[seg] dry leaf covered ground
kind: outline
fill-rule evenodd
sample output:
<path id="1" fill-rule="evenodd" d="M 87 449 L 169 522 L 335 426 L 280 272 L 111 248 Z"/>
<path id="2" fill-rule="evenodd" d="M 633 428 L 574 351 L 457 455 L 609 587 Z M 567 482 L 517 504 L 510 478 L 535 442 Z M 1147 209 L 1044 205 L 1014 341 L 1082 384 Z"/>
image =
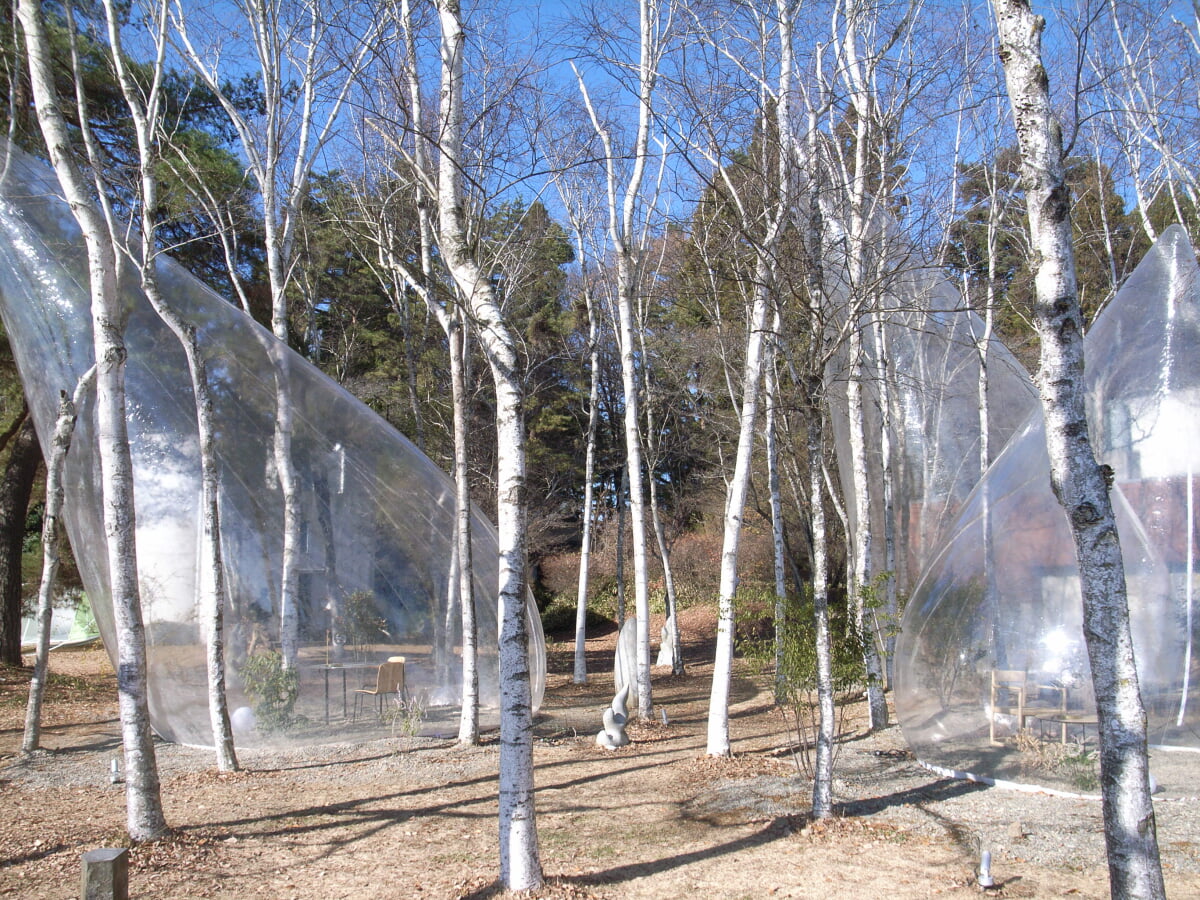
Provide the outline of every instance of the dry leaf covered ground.
<path id="1" fill-rule="evenodd" d="M 784 722 L 772 705 L 768 682 L 743 672 L 735 683 L 732 712 L 735 759 L 714 760 L 703 757 L 712 621 L 701 611 L 691 611 L 685 626 L 686 677 L 671 677 L 656 669 L 655 703 L 667 710 L 669 724 L 634 724 L 631 745 L 613 753 L 594 746 L 601 711 L 611 698 L 612 635 L 589 642 L 590 685 L 570 683 L 571 645 L 552 645 L 547 697 L 537 725 L 538 823 L 548 897 L 675 898 L 828 897 L 834 891 L 864 898 L 967 897 L 982 894 L 972 875 L 980 847 L 991 849 L 998 897 L 1107 897 L 1099 804 L 940 780 L 910 758 L 897 728 L 869 737 L 853 731 L 840 747 L 836 787 L 841 814 L 832 821 L 811 824 L 806 817 L 811 784 L 797 772 Z M 398 738 L 366 744 L 311 747 L 301 751 L 243 751 L 244 772 L 221 776 L 207 751 L 165 743 L 158 748 L 163 794 L 174 837 L 132 849 L 131 894 L 148 898 L 471 898 L 497 896 L 496 742 L 464 750 L 444 741 Z M 0 777 L 4 814 L 0 821 L 0 897 L 77 898 L 80 857 L 84 850 L 123 842 L 124 791 L 109 784 L 108 761 L 119 753 L 113 674 L 101 650 L 56 653 L 51 665 L 59 674 L 47 703 L 47 750 L 26 761 L 18 756 L 28 671 L 4 671 L 0 692 Z M 1158 804 L 1158 826 L 1169 892 L 1173 897 L 1200 897 L 1200 804 Z"/>

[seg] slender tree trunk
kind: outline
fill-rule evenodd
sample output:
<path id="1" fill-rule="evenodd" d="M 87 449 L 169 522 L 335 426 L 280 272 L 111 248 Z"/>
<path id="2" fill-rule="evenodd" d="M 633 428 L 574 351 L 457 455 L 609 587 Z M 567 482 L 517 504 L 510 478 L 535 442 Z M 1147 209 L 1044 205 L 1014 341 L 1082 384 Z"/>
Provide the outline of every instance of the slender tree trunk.
<path id="1" fill-rule="evenodd" d="M 535 816 L 533 765 L 532 701 L 526 610 L 525 436 L 522 387 L 515 338 L 501 315 L 492 284 L 471 254 L 466 232 L 461 168 L 463 147 L 463 58 L 465 39 L 459 0 L 436 0 L 441 33 L 441 99 L 439 117 L 442 153 L 439 160 L 438 205 L 441 253 L 456 284 L 468 301 L 492 372 L 496 395 L 497 459 L 497 508 L 499 559 L 499 635 L 501 710 L 499 784 L 499 834 L 501 881 L 507 890 L 530 890 L 543 884 Z"/>
<path id="2" fill-rule="evenodd" d="M 626 452 L 626 473 L 628 480 L 634 576 L 636 631 L 636 671 L 638 716 L 647 721 L 651 716 L 649 609 L 645 496 L 640 428 L 640 406 L 634 347 L 634 329 L 632 311 L 635 280 L 631 260 L 618 261 L 620 288 L 618 302 L 621 366 L 624 398 L 624 429 Z"/>
<path id="3" fill-rule="evenodd" d="M 739 420 L 739 436 L 734 472 L 729 484 L 726 499 L 718 610 L 717 644 L 710 699 L 706 753 L 710 756 L 727 756 L 731 753 L 728 722 L 728 706 L 734 642 L 734 603 L 738 582 L 738 556 L 743 515 L 749 486 L 761 375 L 764 337 L 769 303 L 770 284 L 769 261 L 761 256 L 755 275 L 755 292 L 749 324 Z"/>
<path id="4" fill-rule="evenodd" d="M 26 518 L 33 486 L 42 457 L 36 431 L 31 417 L 27 415 L 13 442 L 3 477 L 0 481 L 0 533 L 3 537 L 0 547 L 0 663 L 21 666 L 22 576 L 22 560 Z"/>
<path id="5" fill-rule="evenodd" d="M 999 629 L 1000 607 L 998 584 L 995 574 L 994 534 L 991 513 L 991 485 L 985 476 L 991 464 L 989 383 L 990 349 L 996 301 L 995 293 L 999 215 L 999 206 L 994 196 L 989 208 L 986 243 L 988 259 L 983 330 L 975 342 L 979 368 L 978 391 L 979 419 L 979 485 L 981 504 L 981 535 L 984 552 L 984 580 L 986 625 L 997 668 L 1009 668 L 1006 642 Z M 996 173 L 993 167 L 991 180 L 994 186 Z"/>
<path id="6" fill-rule="evenodd" d="M 22 747 L 22 753 L 31 753 L 40 747 L 41 709 L 48 672 L 53 595 L 59 564 L 60 520 L 64 497 L 62 476 L 76 421 L 76 411 L 85 393 L 93 386 L 95 370 L 91 369 L 79 382 L 72 397 L 62 391 L 51 451 L 51 456 L 47 464 L 46 501 L 41 540 L 43 555 L 43 565 L 38 597 L 37 620 L 37 641 L 34 670 L 30 685 Z"/>
<path id="7" fill-rule="evenodd" d="M 898 611 L 896 564 L 894 457 L 892 446 L 894 432 L 892 416 L 895 374 L 891 369 L 890 356 L 882 313 L 877 310 L 872 321 L 879 375 L 880 399 L 880 457 L 883 518 L 884 557 L 882 618 L 877 610 L 873 618 L 873 630 L 882 642 L 885 686 L 890 689 L 893 683 L 893 659 L 897 635 Z"/>
<path id="8" fill-rule="evenodd" d="M 125 100 L 134 123 L 139 153 L 139 183 L 142 209 L 140 253 L 137 257 L 143 291 L 152 307 L 180 342 L 186 358 L 194 398 L 201 469 L 202 561 L 196 572 L 201 624 L 206 636 L 206 655 L 210 719 L 219 771 L 226 772 L 238 770 L 226 695 L 223 631 L 225 576 L 220 543 L 219 484 L 212 394 L 208 381 L 207 364 L 199 344 L 196 327 L 183 319 L 161 296 L 157 275 L 156 212 L 158 205 L 158 184 L 155 168 L 158 161 L 156 135 L 160 114 L 161 83 L 166 44 L 167 7 L 164 1 L 156 8 L 157 26 L 154 36 L 157 54 L 149 91 L 139 89 L 127 67 L 120 37 L 120 17 L 111 0 L 103 0 L 114 63 Z"/>
<path id="9" fill-rule="evenodd" d="M 628 464 L 622 466 L 618 482 L 616 527 L 617 531 L 615 551 L 616 555 L 615 564 L 615 571 L 617 602 L 617 625 L 619 630 L 623 627 L 626 615 L 625 567 L 626 499 L 628 491 Z"/>
<path id="10" fill-rule="evenodd" d="M 809 107 L 806 147 L 810 176 L 807 194 L 807 217 L 805 233 L 807 252 L 805 281 L 808 292 L 809 328 L 812 338 L 806 370 L 801 377 L 808 408 L 806 444 L 809 479 L 810 550 L 818 712 L 817 744 L 815 753 L 812 810 L 815 819 L 832 817 L 833 752 L 836 729 L 832 659 L 832 641 L 829 612 L 827 532 L 823 487 L 827 475 L 824 463 L 825 430 L 827 399 L 824 386 L 825 350 L 823 311 L 827 304 L 822 258 L 825 228 L 821 202 L 822 170 L 815 108 Z"/>
<path id="11" fill-rule="evenodd" d="M 867 457 L 863 381 L 866 376 L 865 354 L 858 328 L 852 324 L 850 341 L 851 373 L 847 386 L 849 438 L 854 496 L 854 537 L 851 558 L 853 565 L 851 587 L 854 602 L 856 625 L 861 633 L 867 681 L 867 692 L 870 730 L 875 730 L 886 727 L 888 720 L 886 700 L 883 690 L 884 675 L 873 611 L 866 608 L 873 589 L 873 534 L 871 526 L 871 493 Z"/>
<path id="12" fill-rule="evenodd" d="M 683 674 L 683 669 L 676 613 L 676 592 L 670 550 L 660 512 L 657 480 L 654 473 L 654 460 L 658 457 L 659 439 L 659 428 L 655 421 L 653 388 L 645 337 L 645 329 L 638 329 L 638 337 L 642 361 L 641 372 L 645 405 L 647 466 L 647 481 L 649 500 L 649 515 L 663 572 L 666 599 L 665 603 L 668 633 L 668 643 L 672 650 L 671 663 L 673 674 Z M 638 316 L 644 319 L 644 311 Z"/>
<path id="13" fill-rule="evenodd" d="M 216 455 L 216 428 L 214 420 L 213 399 L 208 381 L 207 366 L 200 349 L 195 328 L 188 325 L 180 334 L 192 378 L 200 442 L 202 488 L 203 544 L 203 565 L 208 571 L 208 584 L 200 606 L 201 623 L 206 634 L 206 659 L 209 714 L 219 772 L 239 770 L 227 701 L 224 641 L 224 613 L 226 598 L 225 572 L 221 546 L 220 481 Z M 198 570 L 198 582 L 203 582 Z"/>
<path id="14" fill-rule="evenodd" d="M 810 408 L 807 437 L 807 449 L 809 464 L 812 545 L 811 549 L 813 605 L 819 713 L 812 802 L 813 816 L 818 819 L 832 817 L 833 752 L 836 720 L 832 666 L 832 642 L 830 626 L 828 589 L 828 559 L 826 547 L 826 527 L 824 511 L 822 466 L 824 438 L 824 422 L 821 378 L 819 374 L 810 379 L 808 392 Z"/>
<path id="15" fill-rule="evenodd" d="M 779 52 L 779 70 L 772 123 L 764 106 L 760 113 L 764 132 L 771 123 L 777 135 L 775 195 L 767 201 L 765 227 L 754 244 L 756 249 L 753 296 L 747 327 L 738 440 L 733 474 L 727 485 L 718 608 L 717 642 L 709 707 L 706 753 L 711 756 L 730 755 L 728 709 L 734 638 L 734 604 L 739 580 L 738 559 L 744 511 L 752 473 L 751 469 L 764 357 L 770 358 L 766 336 L 767 316 L 775 297 L 776 255 L 786 219 L 791 214 L 794 180 L 794 146 L 790 102 L 793 67 L 792 34 L 792 5 L 786 0 L 777 0 L 775 6 Z M 743 227 L 750 234 L 750 222 L 743 218 Z"/>
<path id="16" fill-rule="evenodd" d="M 68 154 L 71 144 L 53 84 L 53 63 L 39 8 L 29 0 L 18 4 L 18 14 L 25 37 L 38 119 L 60 183 L 86 240 L 94 346 L 97 369 L 96 431 L 99 454 L 109 578 L 117 640 L 117 674 L 126 777 L 127 827 L 132 840 L 149 840 L 162 836 L 168 831 L 163 812 L 147 702 L 146 649 L 137 571 L 132 467 L 125 414 L 125 371 L 126 351 L 123 340 L 125 310 L 117 294 L 117 259 L 104 223 L 95 210 L 88 187 Z"/>
<path id="17" fill-rule="evenodd" d="M 787 600 L 783 511 L 780 486 L 777 411 L 779 403 L 779 386 L 774 364 L 775 348 L 781 325 L 777 310 L 773 317 L 772 336 L 764 369 L 766 406 L 765 425 L 769 493 L 771 516 L 775 599 L 773 612 L 776 703 L 783 703 L 785 694 L 784 632 Z"/>
<path id="18" fill-rule="evenodd" d="M 656 483 L 650 478 L 650 514 L 664 575 L 664 588 L 666 596 L 666 605 L 667 626 L 669 634 L 668 639 L 672 647 L 671 665 L 673 674 L 683 674 L 683 665 L 678 622 L 676 590 L 670 556 L 670 551 L 659 510 Z"/>
<path id="19" fill-rule="evenodd" d="M 280 609 L 280 645 L 283 668 L 292 669 L 297 666 L 299 646 L 299 587 L 300 535 L 302 519 L 299 478 L 295 469 L 292 450 L 293 416 L 287 344 L 280 342 L 271 344 L 269 351 L 273 370 L 276 406 L 273 445 L 273 457 L 283 502 L 283 542 L 281 566 Z"/>
<path id="20" fill-rule="evenodd" d="M 1053 113 L 1041 53 L 1042 17 L 1034 15 L 1026 0 L 993 0 L 1000 38 L 1000 49 L 1021 152 L 1032 243 L 1037 264 L 1035 322 L 1041 342 L 1040 386 L 1053 489 L 1065 511 L 1075 543 L 1083 601 L 1083 623 L 1099 718 L 1101 783 L 1111 891 L 1113 898 L 1160 898 L 1165 896 L 1148 780 L 1146 723 L 1131 639 L 1123 562 L 1105 468 L 1097 464 L 1089 439 L 1084 376 L 1083 320 L 1078 300 L 1070 218 L 1070 196 L 1065 177 L 1061 128 Z"/>
<path id="21" fill-rule="evenodd" d="M 657 75 L 657 56 L 660 51 L 656 36 L 660 11 L 657 0 L 639 0 L 639 58 L 637 64 L 638 120 L 637 133 L 631 153 L 633 164 L 622 198 L 618 201 L 616 158 L 608 130 L 601 125 L 581 80 L 580 84 L 592 123 L 605 149 L 609 220 L 608 229 L 616 258 L 618 319 L 617 336 L 620 355 L 624 409 L 623 417 L 633 550 L 636 628 L 636 660 L 637 712 L 642 719 L 649 719 L 652 713 L 648 575 L 646 527 L 646 493 L 643 480 L 642 446 L 639 431 L 641 419 L 636 365 L 633 314 L 639 277 L 634 215 L 649 159 L 649 144 L 653 114 L 652 101 Z"/>
<path id="22" fill-rule="evenodd" d="M 456 503 L 456 534 L 462 634 L 462 694 L 458 740 L 460 744 L 473 745 L 479 743 L 479 685 L 477 659 L 477 627 L 476 623 L 471 538 L 471 517 L 469 475 L 467 453 L 468 427 L 466 409 L 466 387 L 464 373 L 465 323 L 457 310 L 448 320 L 453 411 Z"/>
<path id="23" fill-rule="evenodd" d="M 874 730 L 887 726 L 888 717 L 878 631 L 864 604 L 874 589 L 873 536 L 871 525 L 871 485 L 868 472 L 863 384 L 869 367 L 860 330 L 873 314 L 874 298 L 866 283 L 868 238 L 872 230 L 875 204 L 869 194 L 868 156 L 874 136 L 872 128 L 875 105 L 871 92 L 874 88 L 874 71 L 880 57 L 869 53 L 865 59 L 858 49 L 860 27 L 869 35 L 874 29 L 870 9 L 856 1 L 845 5 L 846 30 L 839 47 L 844 61 L 843 75 L 855 115 L 854 158 L 851 176 L 848 276 L 850 291 L 850 373 L 848 389 L 850 448 L 855 499 L 852 588 L 855 605 L 856 623 L 862 632 L 870 728 Z M 895 30 L 889 39 L 894 42 L 901 32 Z"/>
<path id="24" fill-rule="evenodd" d="M 599 383 L 600 367 L 597 318 L 590 288 L 585 285 L 584 289 L 588 320 L 589 376 L 588 423 L 587 427 L 584 496 L 582 516 L 583 522 L 578 579 L 573 681 L 578 684 L 587 683 L 586 644 L 586 630 L 590 556 L 594 517 L 593 511 L 596 446 L 599 412 Z M 578 232 L 578 243 L 581 260 L 584 250 L 582 232 Z"/>

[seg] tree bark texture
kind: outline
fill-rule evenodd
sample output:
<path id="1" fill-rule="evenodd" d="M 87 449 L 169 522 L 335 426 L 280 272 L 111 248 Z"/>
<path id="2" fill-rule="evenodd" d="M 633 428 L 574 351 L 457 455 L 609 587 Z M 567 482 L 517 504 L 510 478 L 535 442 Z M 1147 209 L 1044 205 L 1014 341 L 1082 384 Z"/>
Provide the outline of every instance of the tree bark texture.
<path id="1" fill-rule="evenodd" d="M 120 16 L 112 0 L 103 0 L 114 63 L 125 101 L 134 123 L 139 154 L 141 214 L 141 248 L 138 257 L 142 289 L 153 308 L 179 341 L 187 362 L 196 416 L 201 482 L 202 551 L 197 571 L 197 592 L 200 596 L 199 620 L 206 637 L 206 663 L 210 722 L 219 772 L 237 771 L 238 767 L 226 695 L 223 618 L 225 598 L 225 575 L 221 549 L 219 505 L 219 482 L 212 394 L 208 380 L 207 364 L 194 326 L 184 320 L 162 297 L 157 276 L 156 212 L 158 208 L 157 151 L 157 130 L 160 124 L 160 99 L 166 41 L 167 8 L 164 1 L 157 7 L 155 41 L 158 51 L 149 92 L 140 90 L 127 66 L 121 40 Z"/>
<path id="2" fill-rule="evenodd" d="M 27 0 L 18 4 L 18 16 L 25 36 L 31 79 L 39 121 L 57 176 L 87 244 L 94 349 L 97 369 L 96 432 L 100 463 L 109 581 L 117 640 L 117 675 L 126 778 L 127 827 L 132 840 L 150 840 L 168 832 L 163 810 L 147 702 L 146 649 L 137 571 L 132 463 L 129 450 L 125 406 L 125 347 L 123 342 L 124 312 L 117 293 L 117 259 L 105 224 L 93 205 L 88 187 L 69 154 L 71 144 L 53 83 L 53 62 L 39 7 Z"/>
<path id="3" fill-rule="evenodd" d="M 1007 85 L 1019 142 L 1035 265 L 1035 322 L 1041 342 L 1039 381 L 1053 489 L 1065 511 L 1075 544 L 1083 602 L 1083 623 L 1099 718 L 1101 783 L 1111 893 L 1114 898 L 1160 898 L 1164 892 L 1148 778 L 1146 724 L 1133 653 L 1122 556 L 1107 480 L 1093 453 L 1086 416 L 1083 343 L 1084 323 L 1078 300 L 1070 214 L 1071 200 L 1065 177 L 1061 128 L 1052 110 L 1048 79 L 1041 57 L 1042 18 L 1034 14 L 1026 0 L 993 0 Z"/>
<path id="4" fill-rule="evenodd" d="M 535 817 L 533 765 L 532 703 L 526 612 L 525 436 L 522 387 L 516 341 L 501 313 L 491 282 L 471 253 L 466 231 L 461 169 L 463 141 L 463 58 L 465 39 L 459 0 L 436 0 L 441 34 L 441 91 L 439 119 L 442 154 L 439 160 L 438 213 L 441 253 L 461 295 L 466 298 L 492 372 L 496 395 L 497 461 L 497 513 L 499 564 L 499 652 L 501 711 L 499 782 L 499 834 L 501 881 L 507 890 L 522 891 L 539 887 L 543 881 Z"/>
<path id="5" fill-rule="evenodd" d="M 41 708 L 48 674 L 48 658 L 51 630 L 53 593 L 60 563 L 59 544 L 61 537 L 60 519 L 64 500 L 62 476 L 76 421 L 76 410 L 84 395 L 93 386 L 94 372 L 92 368 L 79 382 L 72 397 L 62 391 L 50 457 L 47 463 L 46 498 L 41 539 L 43 564 L 38 596 L 37 619 L 37 640 L 34 669 L 30 685 L 22 747 L 22 753 L 30 753 L 40 747 Z"/>
<path id="6" fill-rule="evenodd" d="M 586 642 L 587 601 L 592 534 L 594 525 L 594 486 L 597 431 L 598 431 L 600 363 L 597 339 L 598 324 L 592 293 L 585 280 L 584 292 L 588 319 L 589 393 L 586 444 L 584 498 L 582 514 L 583 521 L 578 578 L 573 680 L 577 684 L 587 683 Z M 584 259 L 585 247 L 582 231 L 577 231 L 577 238 L 579 258 Z"/>
<path id="7" fill-rule="evenodd" d="M 738 582 L 738 557 L 743 516 L 749 487 L 762 366 L 764 337 L 771 290 L 767 259 L 761 256 L 756 272 L 754 299 L 750 318 L 743 378 L 741 408 L 739 412 L 739 436 L 734 471 L 727 490 L 718 607 L 717 643 L 710 697 L 706 753 L 710 756 L 728 756 L 730 752 L 728 709 L 734 638 L 734 603 Z"/>
<path id="8" fill-rule="evenodd" d="M 456 314 L 448 318 L 453 411 L 454 447 L 454 470 L 456 497 L 456 532 L 458 571 L 457 591 L 459 595 L 462 633 L 462 692 L 458 741 L 462 744 L 477 744 L 479 740 L 479 684 L 477 660 L 477 637 L 471 540 L 471 517 L 468 456 L 467 394 L 464 369 L 465 341 L 465 323 L 462 316 Z"/>
<path id="9" fill-rule="evenodd" d="M 819 708 L 812 804 L 814 818 L 827 818 L 833 815 L 833 765 L 836 718 L 834 692 L 828 586 L 828 557 L 826 549 L 826 526 L 823 501 L 823 476 L 822 465 L 824 438 L 821 376 L 817 374 L 809 380 L 810 410 L 807 435 L 810 483 L 809 487 L 810 519 L 812 539 L 811 555 L 817 691 Z"/>

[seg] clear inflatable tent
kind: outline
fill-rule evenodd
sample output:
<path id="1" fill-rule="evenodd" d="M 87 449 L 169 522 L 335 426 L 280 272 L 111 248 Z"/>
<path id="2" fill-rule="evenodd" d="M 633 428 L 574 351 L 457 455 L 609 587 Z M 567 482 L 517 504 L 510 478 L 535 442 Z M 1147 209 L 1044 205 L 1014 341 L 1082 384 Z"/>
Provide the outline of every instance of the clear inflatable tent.
<path id="1" fill-rule="evenodd" d="M 964 301 L 961 290 L 938 273 L 914 266 L 907 242 L 887 216 L 881 213 L 877 250 L 892 253 L 877 301 L 878 326 L 860 328 L 863 358 L 860 372 L 854 372 L 844 341 L 827 366 L 831 420 L 845 509 L 851 531 L 855 528 L 856 510 L 846 382 L 855 377 L 863 378 L 866 465 L 874 539 L 872 543 L 872 572 L 893 571 L 900 592 L 909 591 L 959 514 L 969 494 L 983 475 L 981 430 L 986 425 L 990 456 L 994 457 L 1023 422 L 1037 401 L 1032 381 L 1022 365 Z M 826 250 L 827 291 L 840 316 L 852 306 L 843 251 L 835 240 Z M 885 453 L 881 437 L 887 431 L 892 516 L 886 526 L 894 540 L 896 559 L 886 557 L 884 486 Z M 980 417 L 981 351 L 986 347 L 988 418 Z"/>
<path id="2" fill-rule="evenodd" d="M 1065 515 L 1051 491 L 1040 408 L 1006 447 L 971 496 L 952 533 L 923 574 L 904 615 L 896 660 L 896 710 L 907 739 L 922 762 L 961 774 L 1084 793 L 1097 790 L 1095 703 L 1083 634 L 1078 574 Z M 1136 660 L 1148 719 L 1152 774 L 1167 796 L 1193 796 L 1200 749 L 1200 615 L 1194 599 L 1196 534 L 1195 474 L 1200 465 L 1200 272 L 1183 229 L 1167 230 L 1087 334 L 1089 422 L 1098 457 L 1116 471 L 1113 495 L 1126 571 Z"/>
<path id="3" fill-rule="evenodd" d="M 461 617 L 450 585 L 453 561 L 453 484 L 439 468 L 373 412 L 290 350 L 280 354 L 270 333 L 166 259 L 159 268 L 163 296 L 198 330 L 214 394 L 220 474 L 220 509 L 226 582 L 225 645 L 231 710 L 239 744 L 344 740 L 384 735 L 395 728 L 357 688 L 375 688 L 380 664 L 395 656 L 404 657 L 406 697 L 416 701 L 426 733 L 456 733 L 461 691 Z M 206 696 L 205 639 L 196 614 L 201 550 L 199 456 L 193 398 L 182 349 L 137 288 L 136 275 L 126 266 L 123 294 L 129 306 L 127 387 L 130 442 L 134 465 L 139 573 L 148 648 L 149 700 L 153 727 L 165 740 L 212 744 Z M 0 198 L 0 306 L 40 438 L 49 447 L 60 390 L 71 391 L 93 360 L 86 260 L 82 240 L 51 171 L 14 150 Z M 272 659 L 278 659 L 283 513 L 272 453 L 276 366 L 289 387 L 294 417 L 292 456 L 303 490 L 299 577 L 297 683 L 289 689 L 295 704 L 271 704 Z M 84 400 L 67 466 L 65 524 L 104 642 L 114 656 L 114 629 L 105 560 L 93 395 Z M 484 725 L 498 719 L 497 552 L 493 527 L 476 512 L 473 522 L 481 710 Z M 546 657 L 540 622 L 530 597 L 527 612 L 533 700 L 541 703 Z"/>

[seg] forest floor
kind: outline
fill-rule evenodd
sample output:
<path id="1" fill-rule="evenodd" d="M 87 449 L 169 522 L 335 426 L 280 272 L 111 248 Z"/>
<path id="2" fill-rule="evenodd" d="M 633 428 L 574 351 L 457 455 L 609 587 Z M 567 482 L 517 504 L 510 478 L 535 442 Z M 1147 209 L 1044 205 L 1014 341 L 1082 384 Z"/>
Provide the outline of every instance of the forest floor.
<path id="1" fill-rule="evenodd" d="M 538 828 L 547 886 L 535 896 L 555 898 L 699 898 L 826 897 L 836 892 L 860 898 L 1108 896 L 1099 803 L 943 780 L 914 762 L 897 727 L 865 736 L 853 705 L 836 766 L 837 817 L 815 824 L 807 818 L 811 789 L 791 750 L 797 745 L 772 701 L 769 679 L 738 665 L 731 701 L 732 760 L 704 757 L 713 625 L 711 613 L 694 609 L 681 617 L 688 674 L 677 678 L 655 669 L 654 702 L 669 721 L 631 725 L 632 744 L 615 752 L 595 747 L 601 712 L 612 698 L 612 633 L 588 642 L 590 684 L 571 684 L 572 644 L 551 644 L 547 694 L 537 721 L 535 750 Z M 282 751 L 243 750 L 241 773 L 217 774 L 210 751 L 164 743 L 157 747 L 163 798 L 173 837 L 131 849 L 130 896 L 146 898 L 484 898 L 497 896 L 496 788 L 498 742 L 492 734 L 482 747 L 461 749 L 446 741 L 406 738 Z M 113 672 L 102 650 L 58 652 L 51 658 L 56 677 L 46 705 L 45 750 L 24 761 L 19 755 L 28 670 L 0 670 L 0 897 L 78 898 L 81 853 L 91 848 L 124 845 L 124 788 L 109 784 L 109 761 L 120 755 Z M 1169 896 L 1200 897 L 1200 805 L 1199 801 L 1156 804 L 1157 826 Z M 981 847 L 991 851 L 997 888 L 984 892 L 973 875 Z"/>

